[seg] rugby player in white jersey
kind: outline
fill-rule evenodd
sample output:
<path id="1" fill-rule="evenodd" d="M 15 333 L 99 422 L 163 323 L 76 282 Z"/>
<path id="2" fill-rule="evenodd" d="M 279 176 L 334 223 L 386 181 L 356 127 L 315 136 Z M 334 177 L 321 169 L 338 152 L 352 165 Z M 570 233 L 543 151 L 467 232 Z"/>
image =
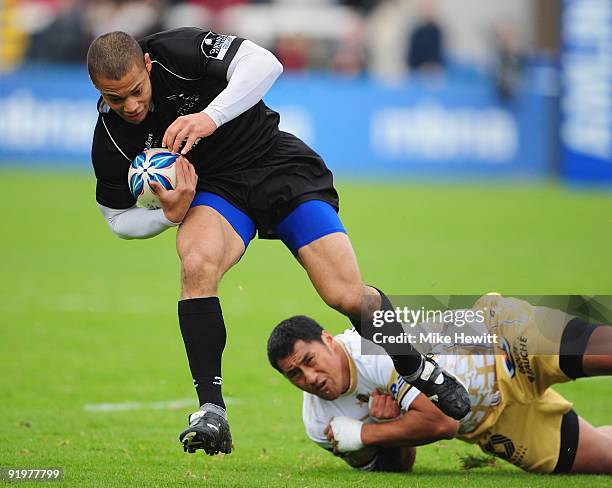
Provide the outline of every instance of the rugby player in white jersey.
<path id="1" fill-rule="evenodd" d="M 436 359 L 444 368 L 462 381 L 470 394 L 471 412 L 459 422 L 447 417 L 422 394 L 398 376 L 389 357 L 385 355 L 361 355 L 361 337 L 352 329 L 333 337 L 313 320 L 304 316 L 296 316 L 281 322 L 272 332 L 268 342 L 268 355 L 271 365 L 304 392 L 302 416 L 307 435 L 315 443 L 341 457 L 354 468 L 371 471 L 409 471 L 416 455 L 412 447 L 450 438 L 456 438 L 479 445 L 483 450 L 508 461 L 527 471 L 543 473 L 589 473 L 612 474 L 612 426 L 594 427 L 573 411 L 572 404 L 549 387 L 554 384 L 589 376 L 612 375 L 612 326 L 590 324 L 562 312 L 542 307 L 534 307 L 524 301 L 496 296 L 485 296 L 473 307 L 486 310 L 485 326 L 500 337 L 484 354 L 472 354 L 454 345 Z M 542 349 L 543 344 L 556 348 L 556 354 Z"/>

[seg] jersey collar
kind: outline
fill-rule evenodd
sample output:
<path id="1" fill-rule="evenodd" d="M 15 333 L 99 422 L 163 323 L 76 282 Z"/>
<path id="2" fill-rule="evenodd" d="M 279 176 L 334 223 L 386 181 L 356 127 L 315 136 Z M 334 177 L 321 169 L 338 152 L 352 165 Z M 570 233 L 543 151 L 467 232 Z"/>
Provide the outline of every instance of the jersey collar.
<path id="1" fill-rule="evenodd" d="M 357 385 L 357 370 L 354 361 L 344 343 L 340 341 L 334 339 L 336 343 L 340 346 L 348 361 L 349 367 L 349 375 L 350 381 L 348 390 L 340 396 L 342 397 L 351 395 L 355 392 Z"/>

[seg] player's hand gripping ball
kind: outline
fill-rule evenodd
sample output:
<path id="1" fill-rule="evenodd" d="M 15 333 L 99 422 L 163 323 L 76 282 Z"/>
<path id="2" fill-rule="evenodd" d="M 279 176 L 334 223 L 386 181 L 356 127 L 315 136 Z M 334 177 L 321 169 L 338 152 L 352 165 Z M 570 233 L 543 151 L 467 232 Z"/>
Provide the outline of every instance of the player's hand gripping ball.
<path id="1" fill-rule="evenodd" d="M 151 209 L 156 209 L 161 207 L 160 201 L 158 197 L 153 191 L 149 182 L 152 181 L 156 182 L 163 186 L 166 190 L 173 190 L 176 186 L 176 167 L 175 163 L 179 155 L 162 148 L 154 148 L 146 150 L 137 156 L 132 162 L 128 171 L 128 181 L 129 189 L 136 199 L 139 207 Z"/>

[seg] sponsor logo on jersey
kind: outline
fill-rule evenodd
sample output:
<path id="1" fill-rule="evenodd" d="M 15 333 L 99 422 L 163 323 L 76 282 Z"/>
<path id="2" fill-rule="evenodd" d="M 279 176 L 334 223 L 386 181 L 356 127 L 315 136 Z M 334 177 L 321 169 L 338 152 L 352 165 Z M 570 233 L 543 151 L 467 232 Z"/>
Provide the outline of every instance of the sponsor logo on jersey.
<path id="1" fill-rule="evenodd" d="M 220 35 L 210 31 L 205 37 L 201 45 L 201 50 L 205 56 L 212 59 L 223 60 L 233 41 L 236 37 L 234 36 Z"/>
<path id="2" fill-rule="evenodd" d="M 392 398 L 400 403 L 408 390 L 410 386 L 404 379 L 402 376 L 398 376 L 397 380 L 391 384 L 389 388 Z"/>
<path id="3" fill-rule="evenodd" d="M 398 387 L 400 390 L 405 386 L 407 386 L 407 384 L 403 377 L 402 376 L 398 376 L 398 382 L 397 380 L 398 386 Z"/>
<path id="4" fill-rule="evenodd" d="M 500 337 L 500 345 L 503 362 L 506 371 L 510 378 L 514 377 L 516 372 L 514 360 L 512 356 L 510 347 L 508 343 L 504 337 Z"/>
<path id="5" fill-rule="evenodd" d="M 511 439 L 505 436 L 498 434 L 494 434 L 481 446 L 484 450 L 496 456 L 506 460 L 518 466 L 522 466 L 525 455 L 527 452 L 527 448 L 521 445 L 517 447 Z"/>
<path id="6" fill-rule="evenodd" d="M 176 112 L 177 116 L 187 115 L 185 114 L 193 113 L 194 110 L 199 111 L 199 110 L 193 108 L 197 106 L 196 105 L 200 98 L 200 94 L 184 94 L 180 93 L 182 94 L 177 94 L 167 97 L 167 100 L 169 100 L 176 104 Z"/>
<path id="7" fill-rule="evenodd" d="M 528 339 L 524 336 L 519 336 L 514 342 L 512 349 L 514 357 L 516 358 L 516 362 L 519 372 L 527 376 L 528 380 L 532 383 L 535 381 L 536 377 L 529 358 L 528 349 Z"/>
<path id="8" fill-rule="evenodd" d="M 145 150 L 147 149 L 151 149 L 153 146 L 153 141 L 154 137 L 153 133 L 149 133 L 145 142 Z"/>
<path id="9" fill-rule="evenodd" d="M 356 395 L 357 403 L 358 406 L 362 406 L 364 404 L 368 404 L 369 402 L 369 398 L 370 398 L 368 394 L 367 394 L 360 393 Z"/>

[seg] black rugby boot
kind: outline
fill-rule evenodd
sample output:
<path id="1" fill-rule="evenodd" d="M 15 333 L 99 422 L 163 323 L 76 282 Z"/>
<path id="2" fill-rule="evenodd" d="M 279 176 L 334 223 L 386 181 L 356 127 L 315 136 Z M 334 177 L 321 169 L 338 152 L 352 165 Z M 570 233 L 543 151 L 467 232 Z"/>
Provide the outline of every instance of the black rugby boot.
<path id="1" fill-rule="evenodd" d="M 194 413 L 189 416 L 189 427 L 180 434 L 179 439 L 183 446 L 185 452 L 193 453 L 198 449 L 202 449 L 211 456 L 220 453 L 230 454 L 233 446 L 229 425 L 226 418 L 226 412 L 222 407 L 209 403 L 201 406 L 200 410 Z"/>
<path id="2" fill-rule="evenodd" d="M 410 379 L 404 378 L 407 382 L 415 386 L 431 400 L 444 414 L 457 420 L 460 420 L 468 414 L 471 408 L 469 395 L 466 389 L 458 379 L 439 366 L 431 357 L 425 357 L 423 363 L 423 369 L 416 379 Z"/>

